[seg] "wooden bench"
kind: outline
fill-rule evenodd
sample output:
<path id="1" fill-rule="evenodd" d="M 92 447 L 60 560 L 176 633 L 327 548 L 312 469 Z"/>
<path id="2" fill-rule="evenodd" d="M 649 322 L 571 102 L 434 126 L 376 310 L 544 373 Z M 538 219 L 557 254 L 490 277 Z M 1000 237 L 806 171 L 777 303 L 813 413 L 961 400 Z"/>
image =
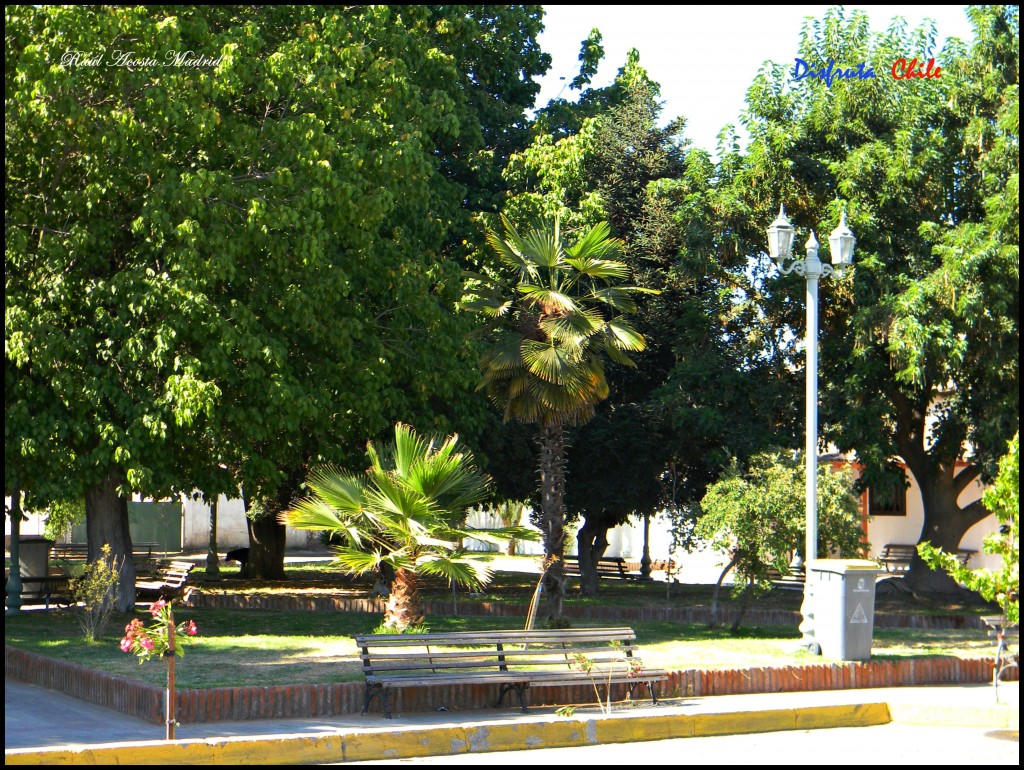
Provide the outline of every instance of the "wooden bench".
<path id="1" fill-rule="evenodd" d="M 917 545 L 895 544 L 890 543 L 883 546 L 877 560 L 883 565 L 887 572 L 898 573 L 904 573 L 908 571 L 912 560 L 917 551 Z M 958 549 L 957 556 L 962 565 L 966 566 L 976 551 L 967 549 Z"/>
<path id="2" fill-rule="evenodd" d="M 632 573 L 628 571 L 626 560 L 619 557 L 606 557 L 598 560 L 596 566 L 598 578 L 629 579 L 636 579 L 640 577 L 639 573 Z M 581 576 L 579 561 L 577 557 L 564 557 L 564 575 L 572 577 L 577 577 Z"/>
<path id="3" fill-rule="evenodd" d="M 677 567 L 676 561 L 670 559 L 666 560 L 651 560 L 651 572 L 660 571 L 673 575 Z M 629 560 L 625 562 L 625 567 L 628 573 L 642 574 L 642 562 L 637 560 Z"/>
<path id="4" fill-rule="evenodd" d="M 789 575 L 783 575 L 779 570 L 771 569 L 767 570 L 768 577 L 771 581 L 774 587 L 789 590 L 804 590 L 806 578 L 806 574 L 803 566 L 796 568 L 791 568 Z"/>
<path id="5" fill-rule="evenodd" d="M 22 584 L 22 604 L 35 604 L 41 599 L 44 603 L 45 609 L 49 609 L 51 602 L 59 606 L 68 607 L 75 603 L 70 591 L 70 578 L 66 576 L 52 575 L 44 577 L 20 577 Z"/>
<path id="6" fill-rule="evenodd" d="M 70 562 L 86 561 L 88 557 L 88 543 L 55 543 L 51 548 L 50 555 L 51 559 Z M 132 543 L 132 558 L 136 569 L 150 569 L 155 562 L 158 554 L 162 552 L 160 544 L 153 542 Z"/>
<path id="7" fill-rule="evenodd" d="M 172 561 L 166 565 L 159 568 L 155 579 L 136 581 L 135 587 L 137 600 L 144 601 L 151 599 L 155 600 L 160 598 L 171 599 L 181 595 L 188 582 L 190 573 L 195 567 L 195 563 L 184 561 Z"/>
<path id="8" fill-rule="evenodd" d="M 585 628 L 550 630 L 511 630 L 355 636 L 366 679 L 363 713 L 367 713 L 373 698 L 381 697 L 385 717 L 390 719 L 389 694 L 395 688 L 442 685 L 477 684 L 499 684 L 500 692 L 494 707 L 499 707 L 509 691 L 516 691 L 523 713 L 527 711 L 524 694 L 528 687 L 538 687 L 596 683 L 601 689 L 607 683 L 629 685 L 629 698 L 638 684 L 646 684 L 654 704 L 658 701 L 654 683 L 667 680 L 667 671 L 644 666 L 641 671 L 631 672 L 629 661 L 637 650 L 634 631 L 629 628 Z M 576 666 L 576 655 L 585 655 L 594 666 L 589 674 Z"/>
<path id="9" fill-rule="evenodd" d="M 916 552 L 916 545 L 896 544 L 887 543 L 883 546 L 877 560 L 885 568 L 886 572 L 899 573 L 903 573 L 909 570 L 910 564 Z"/>

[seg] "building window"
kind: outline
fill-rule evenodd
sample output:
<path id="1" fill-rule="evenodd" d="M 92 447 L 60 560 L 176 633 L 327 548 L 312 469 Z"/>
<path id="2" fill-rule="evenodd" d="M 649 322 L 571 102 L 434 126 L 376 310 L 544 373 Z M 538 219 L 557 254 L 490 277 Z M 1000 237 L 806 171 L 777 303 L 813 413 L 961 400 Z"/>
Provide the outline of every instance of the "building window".
<path id="1" fill-rule="evenodd" d="M 906 496 L 907 490 L 902 479 L 894 479 L 891 481 L 887 481 L 871 486 L 868 491 L 869 509 L 869 516 L 906 516 Z"/>

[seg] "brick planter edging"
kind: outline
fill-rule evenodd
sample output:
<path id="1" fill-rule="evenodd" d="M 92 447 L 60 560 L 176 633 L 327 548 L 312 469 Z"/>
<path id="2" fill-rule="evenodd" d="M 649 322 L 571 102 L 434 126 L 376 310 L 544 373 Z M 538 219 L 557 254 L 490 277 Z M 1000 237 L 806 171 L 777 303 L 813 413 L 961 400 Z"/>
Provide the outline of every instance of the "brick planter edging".
<path id="1" fill-rule="evenodd" d="M 218 594 L 199 591 L 192 595 L 191 606 L 226 609 L 253 609 L 287 611 L 324 611 L 384 613 L 385 603 L 379 599 L 320 596 Z M 665 608 L 567 605 L 562 608 L 566 617 L 626 621 L 657 621 L 706 624 L 711 621 L 711 611 L 704 607 L 681 607 Z M 978 617 L 970 615 L 926 615 L 875 612 L 874 627 L 933 629 L 987 628 Z M 428 614 L 449 617 L 454 615 L 508 617 L 526 617 L 527 605 L 496 602 L 462 602 L 438 601 L 421 603 L 422 611 Z M 742 617 L 746 625 L 763 626 L 798 626 L 802 617 L 799 612 L 788 610 L 768 610 L 748 609 Z M 739 612 L 733 609 L 719 609 L 717 621 L 723 625 L 734 622 Z"/>
<path id="2" fill-rule="evenodd" d="M 685 669 L 671 672 L 660 690 L 661 697 L 692 697 L 731 694 L 787 692 L 991 682 L 993 658 L 928 658 L 720 670 Z M 332 684 L 190 689 L 177 691 L 177 719 L 184 724 L 278 718 L 302 718 L 358 713 L 362 710 L 364 687 L 362 681 Z M 164 688 L 43 656 L 5 645 L 5 677 L 51 689 L 158 724 L 163 724 Z M 392 700 L 395 711 L 429 711 L 444 705 L 449 711 L 492 707 L 496 692 L 488 685 L 411 688 L 396 691 Z M 565 686 L 527 690 L 527 699 L 532 706 L 590 703 L 595 695 L 590 686 Z M 625 687 L 616 688 L 611 698 L 618 701 L 625 697 Z M 1012 668 L 1004 679 L 1017 680 L 1019 672 Z M 635 697 L 646 697 L 642 690 Z"/>

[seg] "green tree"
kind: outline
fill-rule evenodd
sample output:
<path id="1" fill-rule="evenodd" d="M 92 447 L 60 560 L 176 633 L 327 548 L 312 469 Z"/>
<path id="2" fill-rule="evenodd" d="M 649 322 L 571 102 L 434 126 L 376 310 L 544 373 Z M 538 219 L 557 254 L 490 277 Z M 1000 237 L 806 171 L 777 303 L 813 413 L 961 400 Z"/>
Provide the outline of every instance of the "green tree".
<path id="1" fill-rule="evenodd" d="M 636 309 L 632 296 L 640 290 L 623 284 L 629 272 L 617 259 L 622 243 L 610 237 L 607 223 L 597 224 L 571 241 L 563 236 L 557 216 L 552 226 L 539 226 L 521 235 L 510 221 L 504 218 L 504 236 L 492 231 L 487 236 L 507 277 L 507 285 L 482 282 L 471 289 L 464 306 L 497 321 L 492 344 L 481 358 L 482 388 L 503 413 L 504 419 L 539 425 L 539 462 L 541 497 L 540 523 L 548 564 L 544 579 L 548 614 L 552 620 L 561 618 L 565 587 L 562 559 L 565 549 L 565 427 L 583 424 L 593 416 L 596 405 L 609 395 L 604 366 L 606 360 L 629 365 L 629 352 L 642 350 L 646 343 L 625 318 Z"/>
<path id="2" fill-rule="evenodd" d="M 582 225 L 606 219 L 623 243 L 622 261 L 628 265 L 637 285 L 658 292 L 639 296 L 631 321 L 649 344 L 634 356 L 636 367 L 609 365 L 608 376 L 611 395 L 598 409 L 596 418 L 571 434 L 569 464 L 575 469 L 565 488 L 568 511 L 585 519 L 577 535 L 583 594 L 592 595 L 598 588 L 595 564 L 607 548 L 607 531 L 633 515 L 646 516 L 669 504 L 678 520 L 686 517 L 730 456 L 747 457 L 753 450 L 782 441 L 778 392 L 791 377 L 777 355 L 765 355 L 759 336 L 748 332 L 752 304 L 738 302 L 735 294 L 749 283 L 743 271 L 747 260 L 718 230 L 731 224 L 717 188 L 731 173 L 736 161 L 730 153 L 718 169 L 705 152 L 688 148 L 682 118 L 662 126 L 658 87 L 640 64 L 638 52 L 632 49 L 612 86 L 574 133 L 539 136 L 531 147 L 514 157 L 506 172 L 514 191 L 506 210 L 520 217 L 561 212 L 564 221 Z M 745 424 L 735 419 L 736 413 L 748 416 Z"/>
<path id="3" fill-rule="evenodd" d="M 981 595 L 986 600 L 999 604 L 1007 626 L 1019 623 L 1019 434 L 1010 442 L 1007 454 L 999 462 L 999 473 L 991 487 L 984 494 L 983 503 L 996 517 L 1000 526 L 998 530 L 985 537 L 983 552 L 1001 557 L 1002 563 L 996 571 L 985 568 L 969 569 L 961 563 L 956 553 L 947 553 L 927 542 L 919 544 L 918 551 L 925 562 L 934 569 L 943 569 L 955 579 Z"/>
<path id="4" fill-rule="evenodd" d="M 368 442 L 366 455 L 370 465 L 362 475 L 327 467 L 313 470 L 306 484 L 311 493 L 281 515 L 281 522 L 300 529 L 326 531 L 342 540 L 334 549 L 339 565 L 353 573 L 379 572 L 384 564 L 395 572 L 385 612 L 385 624 L 399 634 L 423 623 L 418 595 L 419 575 L 435 575 L 475 588 L 488 582 L 491 574 L 483 558 L 467 556 L 461 542 L 466 536 L 499 543 L 504 535 L 523 537 L 522 527 L 482 531 L 463 527 L 467 509 L 487 496 L 488 478 L 476 468 L 472 453 L 460 446 L 456 435 L 440 440 L 421 437 L 406 425 L 395 425 L 394 440 L 383 446 Z"/>
<path id="5" fill-rule="evenodd" d="M 971 9 L 977 40 L 969 53 L 959 41 L 950 41 L 934 56 L 943 66 L 942 78 L 895 79 L 886 72 L 899 58 L 928 56 L 937 48 L 933 26 L 911 31 L 898 19 L 882 34 L 872 34 L 865 14 L 834 9 L 805 25 L 798 55 L 810 62 L 869 62 L 880 72 L 877 78 L 825 82 L 809 78 L 793 83 L 791 66 L 766 64 L 749 90 L 746 122 L 753 141 L 732 186 L 731 215 L 749 220 L 731 230 L 748 255 L 763 253 L 763 228 L 774 216 L 781 194 L 798 227 L 829 229 L 840 217 L 839 197 L 849 202 L 850 224 L 858 239 L 853 279 L 833 282 L 821 298 L 822 435 L 844 451 L 854 451 L 865 466 L 864 483 L 880 481 L 902 459 L 921 491 L 925 519 L 921 536 L 952 553 L 965 532 L 988 514 L 979 500 L 962 506 L 957 500 L 973 481 L 988 476 L 1019 420 L 1019 289 L 1017 175 L 1018 20 L 1016 7 L 1001 6 Z M 761 282 L 761 309 L 777 330 L 803 329 L 800 277 Z M 956 590 L 955 583 L 914 557 L 907 580 L 919 592 Z"/>
<path id="6" fill-rule="evenodd" d="M 85 496 L 91 552 L 109 541 L 116 556 L 130 554 L 125 499 L 131 491 L 159 497 L 179 491 L 243 493 L 264 516 L 251 516 L 252 570 L 266 577 L 283 577 L 284 532 L 273 515 L 291 501 L 310 468 L 324 461 L 350 461 L 356 441 L 382 432 L 398 418 L 442 429 L 457 421 L 472 374 L 464 321 L 452 312 L 461 287 L 460 261 L 473 215 L 465 196 L 496 197 L 488 139 L 519 123 L 545 61 L 535 47 L 540 8 L 312 7 L 81 8 L 20 6 L 6 9 L 6 202 L 5 487 L 18 483 L 43 505 L 59 496 Z M 161 63 L 174 51 L 194 50 L 217 61 L 208 67 L 94 66 L 59 59 L 67 51 L 114 53 L 114 45 Z M 121 578 L 122 610 L 133 602 L 131 559 L 125 558 Z M 470 30 L 491 27 L 503 34 L 477 40 Z"/>
<path id="7" fill-rule="evenodd" d="M 802 548 L 806 531 L 805 486 L 802 464 L 783 457 L 782 453 L 764 453 L 753 456 L 747 471 L 743 472 L 734 462 L 721 479 L 710 485 L 701 503 L 702 515 L 696 523 L 695 534 L 716 549 L 728 553 L 729 560 L 719 578 L 715 592 L 716 605 L 718 589 L 729 572 L 735 571 L 734 593 L 743 596 L 743 610 L 751 597 L 772 590 L 769 569 L 789 576 L 794 553 Z M 858 498 L 853 491 L 853 482 L 847 472 L 824 469 L 818 477 L 819 558 L 835 556 L 846 558 L 856 556 L 864 547 Z M 742 619 L 742 611 L 732 626 L 735 632 Z"/>

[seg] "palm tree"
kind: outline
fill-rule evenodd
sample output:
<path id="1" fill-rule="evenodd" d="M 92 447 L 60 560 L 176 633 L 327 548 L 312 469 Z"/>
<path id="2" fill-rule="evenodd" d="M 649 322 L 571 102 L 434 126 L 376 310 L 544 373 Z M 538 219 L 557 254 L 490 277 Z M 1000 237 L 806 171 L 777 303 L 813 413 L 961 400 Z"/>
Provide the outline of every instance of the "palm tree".
<path id="1" fill-rule="evenodd" d="M 460 446 L 456 434 L 443 439 L 419 437 L 411 427 L 397 423 L 394 442 L 380 448 L 370 441 L 367 447 L 369 466 L 362 475 L 327 467 L 312 471 L 306 483 L 311 493 L 281 515 L 281 522 L 300 529 L 325 530 L 337 535 L 343 544 L 334 548 L 338 564 L 356 575 L 388 568 L 395 574 L 386 607 L 385 624 L 399 633 L 422 623 L 418 594 L 418 575 L 437 575 L 473 588 L 489 583 L 491 572 L 484 559 L 468 556 L 461 543 L 464 536 L 499 543 L 509 536 L 530 537 L 523 527 L 483 532 L 462 526 L 467 508 L 484 499 L 488 492 L 489 478 L 477 469 L 472 454 Z"/>
<path id="2" fill-rule="evenodd" d="M 565 590 L 562 563 L 565 547 L 565 508 L 563 499 L 565 471 L 565 428 L 586 423 L 609 391 L 604 369 L 606 360 L 632 366 L 628 353 L 645 349 L 645 340 L 623 317 L 637 309 L 631 295 L 644 290 L 621 284 L 629 275 L 628 267 L 616 259 L 621 253 L 622 241 L 611 237 L 608 223 L 597 224 L 570 244 L 564 241 L 557 216 L 552 227 L 540 226 L 522 235 L 503 216 L 504 236 L 490 230 L 487 237 L 506 271 L 512 271 L 511 288 L 483 279 L 471 289 L 464 306 L 498 322 L 494 342 L 481 358 L 482 387 L 504 414 L 504 419 L 539 425 L 542 526 L 546 557 L 545 588 L 549 619 L 560 619 Z"/>

